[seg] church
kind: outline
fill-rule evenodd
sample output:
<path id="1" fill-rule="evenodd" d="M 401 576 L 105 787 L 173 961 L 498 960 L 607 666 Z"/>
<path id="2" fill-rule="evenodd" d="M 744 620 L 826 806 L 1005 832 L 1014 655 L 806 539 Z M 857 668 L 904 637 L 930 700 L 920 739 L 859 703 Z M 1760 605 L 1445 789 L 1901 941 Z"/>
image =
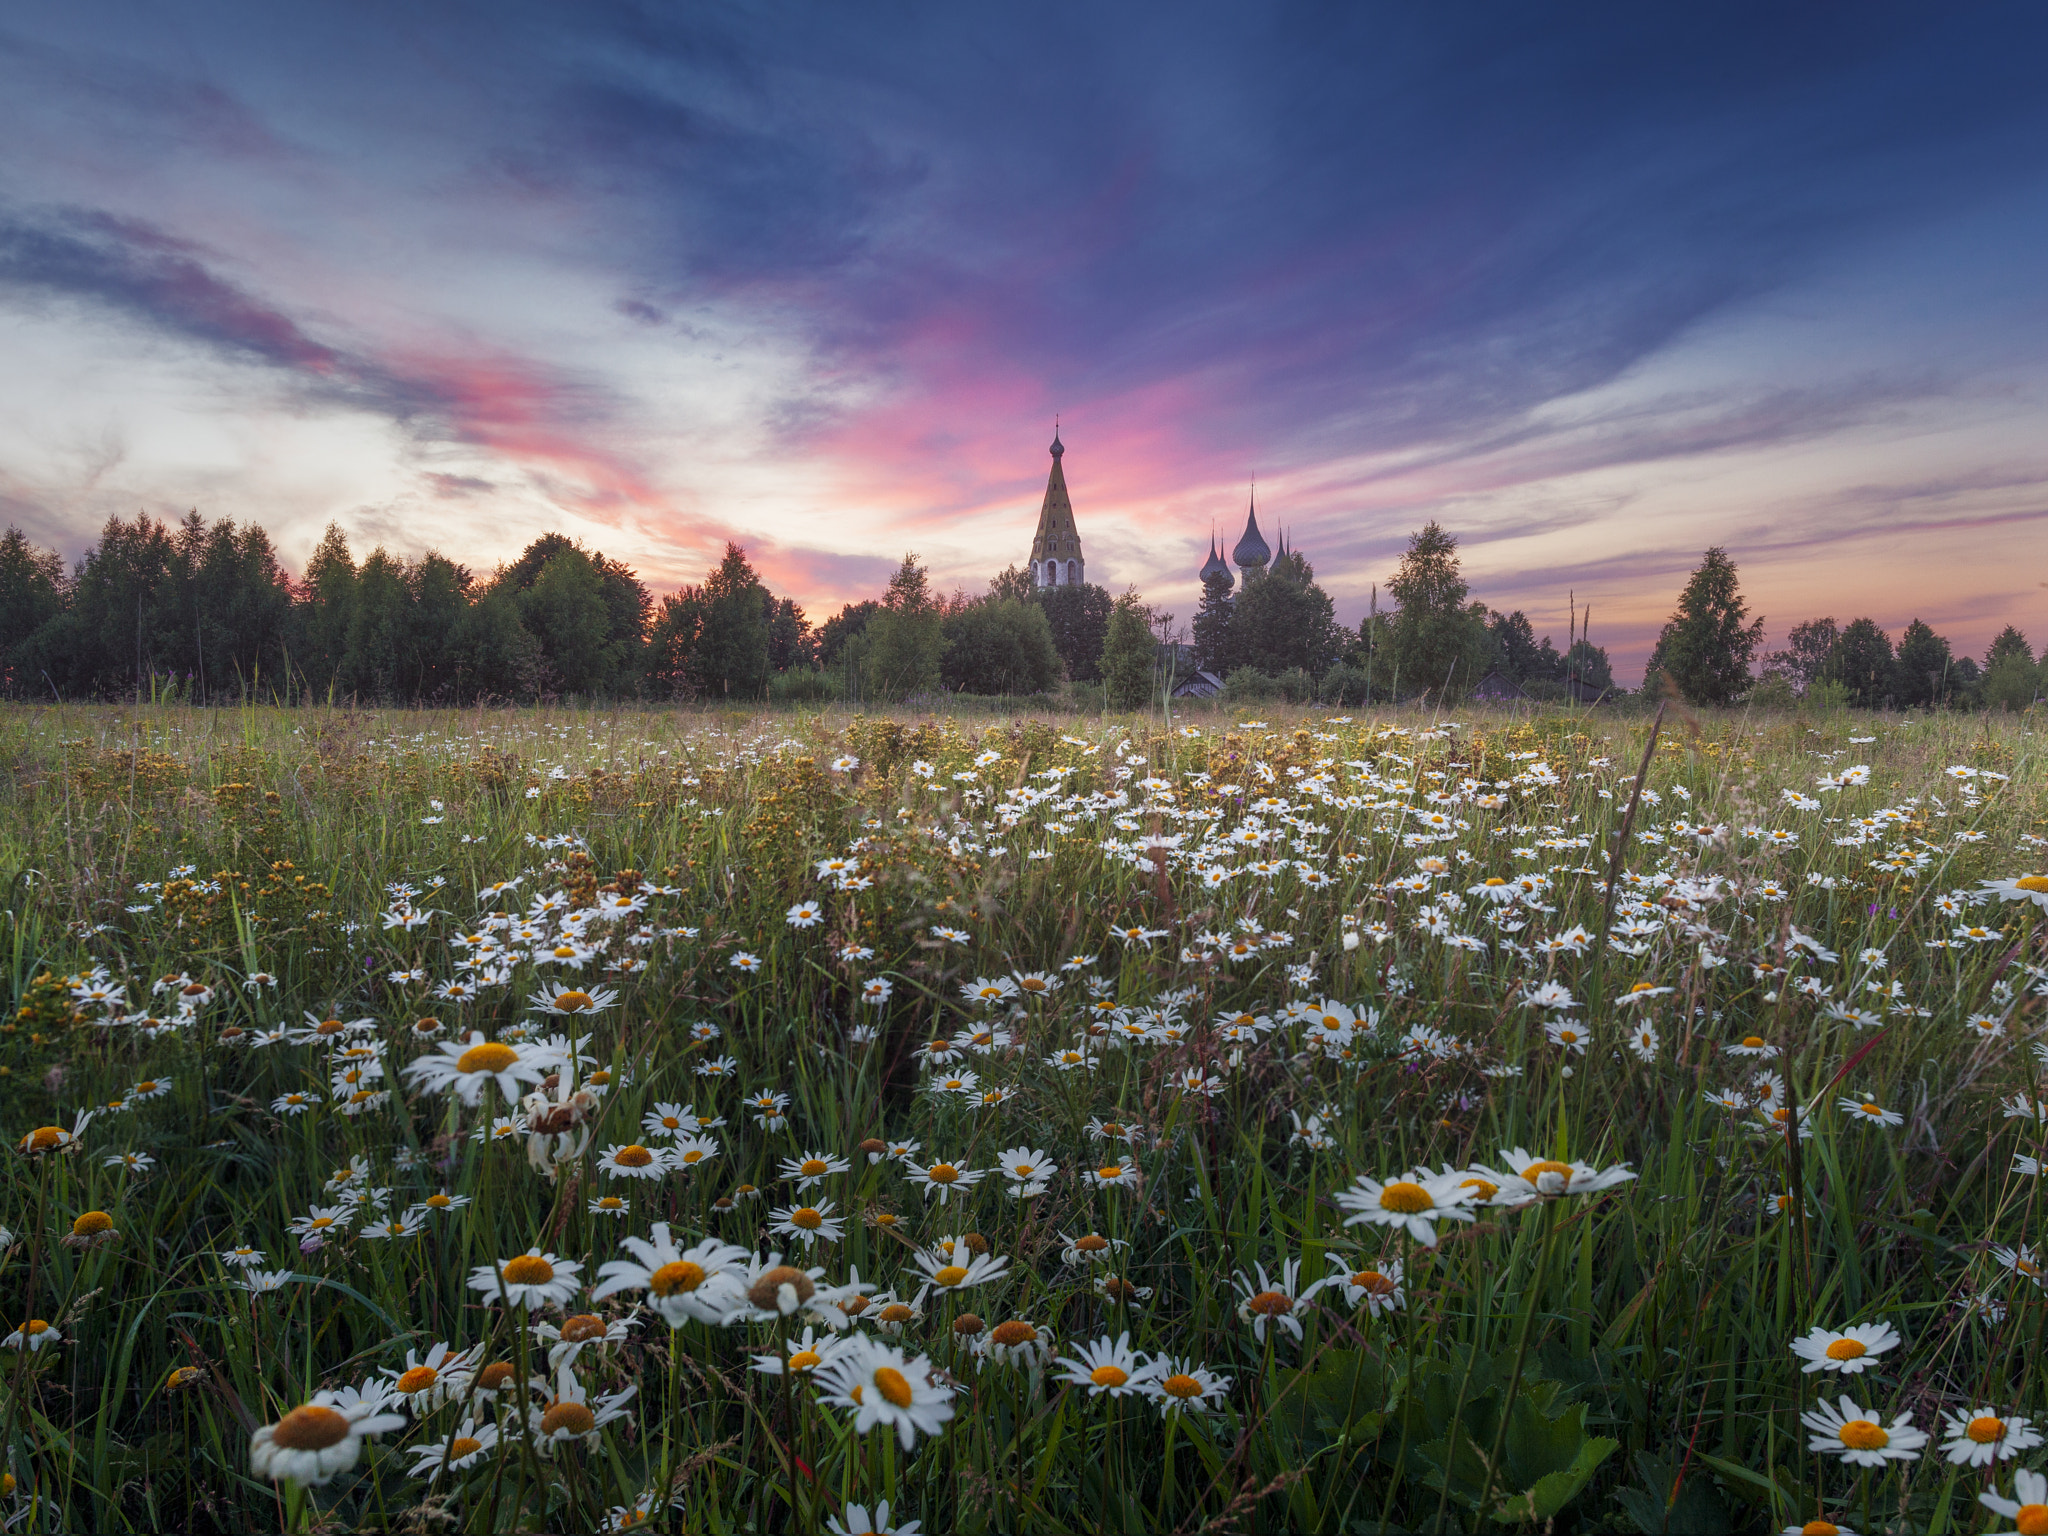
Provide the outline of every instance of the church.
<path id="1" fill-rule="evenodd" d="M 1052 463 L 1028 562 L 1035 588 L 1083 584 L 1085 580 L 1085 559 L 1063 469 L 1064 446 L 1057 427 L 1049 449 Z M 1290 553 L 1283 533 L 1277 559 L 1257 527 L 1255 492 L 1249 506 L 1245 531 L 1229 554 L 1248 583 Z M 1238 583 L 1212 536 L 1207 559 L 1197 574 L 1205 584 L 1220 575 L 1227 591 Z"/>

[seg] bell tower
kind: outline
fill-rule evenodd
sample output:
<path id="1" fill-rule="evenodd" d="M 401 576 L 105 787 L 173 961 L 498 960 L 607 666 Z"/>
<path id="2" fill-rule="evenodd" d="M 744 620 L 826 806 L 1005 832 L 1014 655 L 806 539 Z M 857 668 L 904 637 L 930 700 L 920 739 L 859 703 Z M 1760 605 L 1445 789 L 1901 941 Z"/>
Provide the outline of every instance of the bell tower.
<path id="1" fill-rule="evenodd" d="M 1061 464 L 1065 450 L 1057 430 L 1050 448 L 1052 464 L 1030 555 L 1034 587 L 1077 585 L 1085 581 L 1085 561 Z"/>

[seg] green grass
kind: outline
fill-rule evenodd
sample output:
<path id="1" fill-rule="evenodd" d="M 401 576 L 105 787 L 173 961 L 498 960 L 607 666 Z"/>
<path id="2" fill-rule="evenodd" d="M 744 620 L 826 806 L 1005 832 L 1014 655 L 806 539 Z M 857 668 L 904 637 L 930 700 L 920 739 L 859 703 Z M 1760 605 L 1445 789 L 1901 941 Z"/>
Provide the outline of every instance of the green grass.
<path id="1" fill-rule="evenodd" d="M 11 1515 L 21 1530 L 591 1530 L 642 1509 L 652 1529 L 821 1530 L 882 1499 L 928 1531 L 1776 1530 L 1824 1515 L 1863 1530 L 1992 1530 L 1976 1494 L 2045 1456 L 1957 1468 L 1938 1449 L 1944 1412 L 2044 1418 L 2043 1293 L 1992 1251 L 2036 1244 L 2041 1122 L 2005 1113 L 2014 1094 L 2040 1100 L 2044 917 L 2032 904 L 1941 902 L 2048 866 L 2032 717 L 1665 717 L 1594 713 L 1332 714 L 1270 705 L 1260 717 L 922 719 L 848 715 L 17 708 L 1 715 L 0 863 L 12 1021 L 0 1029 L 0 1130 L 8 1144 L 98 1106 L 73 1149 L 4 1155 L 6 1326 L 45 1319 L 63 1342 L 0 1356 Z M 899 1336 L 855 1320 L 953 1395 L 951 1420 L 907 1450 L 801 1381 L 757 1371 L 804 1323 L 664 1323 L 635 1291 L 526 1315 L 470 1288 L 470 1271 L 537 1246 L 595 1271 L 656 1224 L 765 1253 L 771 1210 L 800 1203 L 780 1165 L 814 1150 L 850 1161 L 819 1188 L 845 1229 L 799 1261 L 913 1300 L 921 1245 L 973 1232 L 1008 1265 L 985 1285 L 929 1295 Z M 568 1371 L 592 1397 L 635 1391 L 591 1441 L 539 1451 L 517 1426 L 563 1387 L 423 1410 L 315 1488 L 255 1475 L 249 1438 L 318 1392 L 387 1378 L 440 1341 L 546 1375 L 536 1323 L 587 1311 L 632 1325 Z M 507 1105 L 421 1091 L 419 1019 L 496 1036 L 567 1031 L 527 1001 L 546 982 L 616 989 L 618 1003 L 583 1021 L 588 1145 L 543 1174 L 520 1136 L 476 1137 Z M 1429 1246 L 1384 1225 L 1345 1226 L 1339 1191 L 1413 1170 L 1498 1171 L 1513 1150 L 1636 1174 L 1599 1192 L 1479 1208 Z M 1106 1337 L 1228 1378 L 1207 1409 L 1176 1414 L 973 1354 L 972 1343 L 1009 1318 L 1051 1334 L 1056 1358 Z M 520 961 L 472 1002 L 437 1000 L 483 915 L 559 891 L 566 911 L 654 890 L 643 913 L 593 922 L 584 970 Z M 1868 1475 L 1809 1449 L 1800 1414 L 1840 1395 L 1937 1433 L 1921 1455 Z M 602 1178 L 596 1163 L 664 1102 L 720 1118 L 717 1157 L 654 1180 Z M 360 1208 L 307 1252 L 287 1231 L 356 1157 L 393 1218 L 440 1190 L 469 1199 L 408 1238 L 372 1240 Z M 1301 1287 L 1341 1270 L 1401 1275 L 1402 1306 L 1375 1310 L 1328 1288 L 1257 1339 L 1237 1277 L 1300 1260 Z M 942 1207 L 867 1137 L 987 1172 L 1007 1147 L 1040 1148 L 1061 1171 L 1026 1200 L 994 1172 Z M 253 1034 L 368 1018 L 390 1098 L 340 1113 L 330 1045 Z M 1790 1341 L 1812 1328 L 1883 1322 L 1903 1337 L 1861 1376 L 1803 1375 Z M 1795 1145 L 1758 1113 L 1712 1100 L 1779 1068 L 1813 1133 Z M 468 1469 L 416 1481 L 412 1453 L 468 1421 L 503 1431 Z M 1292 1007 L 1331 999 L 1361 1018 L 1347 1046 L 1312 1051 Z M 1501 928 L 1467 888 L 1535 871 L 1548 883 Z M 1061 989 L 988 1008 L 962 985 L 1036 971 Z M 986 1027 L 1010 1038 L 934 1071 L 918 1048 Z M 218 1255 L 239 1244 L 292 1278 L 252 1295 Z M 934 1094 L 930 1079 L 966 1067 L 1000 1103 Z M 869 886 L 843 891 L 815 863 L 854 857 Z M 786 1127 L 763 1129 L 747 1100 L 787 1093 Z M 1416 919 L 1446 891 L 1464 900 L 1432 935 Z M 1868 1094 L 1905 1121 L 1888 1127 L 1837 1101 Z M 1047 1056 L 1090 1038 L 1092 1067 L 1063 1072 Z M 1098 1188 L 1088 1172 L 1131 1161 L 1137 1187 Z M 114 1236 L 67 1242 L 86 1211 L 110 1216 Z M 398 882 L 426 923 L 387 928 Z M 1221 1022 L 1244 1012 L 1274 1026 L 1237 1044 Z M 1090 1120 L 1143 1128 L 1131 1147 L 1091 1135 Z M 1577 1003 L 1552 1012 L 1523 999 L 1550 981 Z M 1591 1039 L 1576 1055 L 1545 1036 L 1560 1018 Z M 1821 792 L 1815 780 L 1859 763 L 1869 782 Z M 1062 1257 L 1086 1233 L 1111 1239 L 1104 1259 Z M 1218 949 L 1254 931 L 1285 934 L 1232 959 Z M 100 974 L 126 1010 L 79 999 Z M 182 1023 L 173 1000 L 185 984 L 209 995 Z M 309 1114 L 272 1110 L 292 1092 L 322 1097 Z M 1166 1038 L 1114 1039 L 1147 1018 Z"/>

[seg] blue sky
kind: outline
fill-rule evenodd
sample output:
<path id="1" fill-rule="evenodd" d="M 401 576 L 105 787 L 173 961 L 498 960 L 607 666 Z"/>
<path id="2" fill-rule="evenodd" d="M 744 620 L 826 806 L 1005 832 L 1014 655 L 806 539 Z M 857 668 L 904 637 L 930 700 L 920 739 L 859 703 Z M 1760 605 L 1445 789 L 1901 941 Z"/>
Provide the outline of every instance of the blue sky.
<path id="1" fill-rule="evenodd" d="M 74 555 L 109 513 L 202 511 L 265 522 L 296 560 L 334 519 L 363 547 L 440 548 L 484 571 L 548 527 L 583 536 L 663 587 L 696 578 L 731 536 L 818 616 L 876 589 L 907 548 L 970 592 L 1027 551 L 1056 411 L 1091 576 L 1190 616 L 1210 525 L 1239 526 L 1253 475 L 1265 525 L 1286 525 L 1352 619 L 1415 526 L 1433 516 L 1461 535 L 1476 595 L 1561 635 L 1571 593 L 1630 677 L 1703 547 L 1728 546 L 1773 637 L 1814 614 L 1928 620 L 1976 652 L 2008 621 L 2042 641 L 2048 339 L 2037 273 L 2048 223 L 2048 101 L 2035 80 L 2048 23 L 2022 7 L 1029 6 L 577 6 L 16 8 L 0 34 L 0 516 Z"/>

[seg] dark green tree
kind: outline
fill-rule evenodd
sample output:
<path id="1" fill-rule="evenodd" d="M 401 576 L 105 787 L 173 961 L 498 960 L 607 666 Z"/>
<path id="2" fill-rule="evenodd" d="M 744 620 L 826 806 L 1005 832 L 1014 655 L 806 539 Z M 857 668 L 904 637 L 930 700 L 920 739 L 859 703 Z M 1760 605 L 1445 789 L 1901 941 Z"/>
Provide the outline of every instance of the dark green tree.
<path id="1" fill-rule="evenodd" d="M 461 683 L 455 660 L 455 638 L 463 617 L 470 606 L 473 581 L 469 570 L 431 550 L 407 568 L 406 581 L 412 604 L 401 685 L 407 696 L 419 701 L 460 699 Z"/>
<path id="2" fill-rule="evenodd" d="M 803 609 L 791 598 L 777 598 L 768 598 L 769 664 L 772 672 L 815 666 L 817 659 L 817 645 L 812 626 Z"/>
<path id="3" fill-rule="evenodd" d="M 1894 656 L 1891 690 L 1895 703 L 1902 707 L 1932 707 L 1946 702 L 1953 688 L 1952 669 L 1953 659 L 1949 642 L 1916 617 L 1903 632 Z"/>
<path id="4" fill-rule="evenodd" d="M 357 572 L 350 621 L 339 681 L 342 692 L 366 702 L 391 702 L 403 699 L 408 646 L 412 623 L 412 602 L 403 561 L 379 547 L 371 552 Z"/>
<path id="5" fill-rule="evenodd" d="M 1239 663 L 1234 649 L 1233 622 L 1234 599 L 1231 580 L 1226 572 L 1203 578 L 1203 594 L 1192 623 L 1192 636 L 1197 666 L 1224 678 Z"/>
<path id="6" fill-rule="evenodd" d="M 897 572 L 892 577 L 880 611 L 866 625 L 867 667 L 874 688 L 886 696 L 930 691 L 939 685 L 945 640 L 942 607 L 931 592 L 926 569 L 913 553 L 906 554 Z"/>
<path id="7" fill-rule="evenodd" d="M 1400 608 L 1392 623 L 1386 662 L 1404 694 L 1445 689 L 1455 694 L 1477 683 L 1484 672 L 1490 644 L 1482 605 L 1466 606 L 1468 587 L 1463 578 L 1456 538 L 1433 520 L 1414 534 L 1388 587 Z"/>
<path id="8" fill-rule="evenodd" d="M 1105 687 L 1108 707 L 1119 710 L 1147 709 L 1152 699 L 1157 646 L 1151 632 L 1149 611 L 1134 591 L 1128 591 L 1114 599 L 1098 665 Z"/>
<path id="9" fill-rule="evenodd" d="M 2016 656 L 2031 664 L 2035 659 L 2025 635 L 2016 627 L 2009 624 L 1995 637 L 1987 651 L 1984 663 L 1986 673 L 2008 657 Z"/>
<path id="10" fill-rule="evenodd" d="M 1787 676 L 1802 691 L 1821 679 L 1840 629 L 1832 617 L 1822 617 L 1794 626 L 1788 634 L 1786 648 L 1768 654 L 1763 660 L 1763 671 L 1767 674 L 1775 672 Z"/>
<path id="11" fill-rule="evenodd" d="M 1508 614 L 1492 613 L 1487 624 L 1493 647 L 1492 663 L 1510 680 L 1518 684 L 1537 677 L 1543 670 L 1544 657 L 1530 622 L 1521 610 Z"/>
<path id="12" fill-rule="evenodd" d="M 180 665 L 189 646 L 181 644 L 183 627 L 170 574 L 175 551 L 169 529 L 143 513 L 131 524 L 110 516 L 97 544 L 86 552 L 72 578 L 70 606 L 56 624 L 51 644 L 39 647 L 42 661 L 64 693 L 69 695 L 147 693 L 158 683 L 187 687 L 196 682 Z"/>
<path id="13" fill-rule="evenodd" d="M 1861 707 L 1874 708 L 1883 706 L 1891 683 L 1894 660 L 1893 648 L 1887 634 L 1868 618 L 1859 618 L 1845 626 L 1831 648 L 1823 680 L 1840 684 L 1846 689 L 1851 703 Z"/>
<path id="14" fill-rule="evenodd" d="M 548 672 L 545 687 L 535 691 L 592 696 L 619 692 L 627 659 L 626 639 L 615 634 L 613 613 L 606 601 L 603 576 L 593 557 L 574 546 L 557 549 L 532 582 L 520 592 L 521 623 L 538 644 Z"/>
<path id="15" fill-rule="evenodd" d="M 2019 710 L 2028 708 L 2042 692 L 2044 670 L 2016 650 L 2008 650 L 1985 670 L 1978 684 L 1977 694 L 1986 707 L 2004 710 Z"/>
<path id="16" fill-rule="evenodd" d="M 339 683 L 346 654 L 355 598 L 356 570 L 345 534 L 338 524 L 330 522 L 309 560 L 300 586 L 301 600 L 295 612 L 293 666 L 300 677 L 319 695 Z"/>
<path id="17" fill-rule="evenodd" d="M 1602 690 L 1610 690 L 1614 687 L 1610 659 L 1604 649 L 1582 639 L 1574 643 L 1570 650 L 1563 659 L 1563 667 L 1585 687 Z"/>
<path id="18" fill-rule="evenodd" d="M 946 616 L 942 625 L 946 643 L 941 668 L 943 683 L 951 690 L 987 695 L 1019 695 L 1039 693 L 1056 687 L 1064 670 L 1043 608 L 1027 599 L 990 597 L 968 604 Z"/>
<path id="19" fill-rule="evenodd" d="M 546 689 L 547 671 L 539 644 L 521 622 L 519 594 L 494 585 L 481 592 L 462 610 L 450 637 L 450 649 L 445 664 L 453 675 L 456 696 L 468 700 L 528 700 Z"/>
<path id="20" fill-rule="evenodd" d="M 854 604 L 844 605 L 839 613 L 826 620 L 818 631 L 818 647 L 821 664 L 829 669 L 841 659 L 843 649 L 848 641 L 864 633 L 867 625 L 882 608 L 878 600 L 870 599 Z"/>
<path id="21" fill-rule="evenodd" d="M 1105 588 L 1091 583 L 1038 588 L 1033 595 L 1045 612 L 1068 678 L 1078 682 L 1101 681 L 1100 661 L 1114 600 Z"/>
<path id="22" fill-rule="evenodd" d="M 30 641 L 65 609 L 65 573 L 61 555 L 34 546 L 19 529 L 10 526 L 0 538 L 0 687 L 13 696 L 34 695 L 50 696 L 40 665 L 32 658 Z"/>
<path id="23" fill-rule="evenodd" d="M 740 546 L 728 542 L 721 561 L 697 591 L 699 619 L 686 673 L 692 685 L 704 695 L 750 699 L 763 696 L 771 670 L 771 607 L 773 600 Z"/>
<path id="24" fill-rule="evenodd" d="M 1028 569 L 1011 564 L 992 578 L 987 595 L 990 599 L 1012 599 L 1020 601 L 1031 601 L 1036 589 L 1031 573 Z"/>
<path id="25" fill-rule="evenodd" d="M 1751 684 L 1751 662 L 1762 636 L 1764 619 L 1747 620 L 1748 610 L 1740 595 L 1737 568 L 1721 547 L 1709 548 L 1681 594 L 1676 611 L 1661 633 L 1650 662 L 1649 673 L 1668 677 L 1685 699 L 1695 704 L 1728 704 L 1741 696 Z"/>
<path id="26" fill-rule="evenodd" d="M 1333 602 L 1314 580 L 1313 566 L 1297 551 L 1288 551 L 1262 573 L 1249 576 L 1233 602 L 1230 630 L 1230 659 L 1274 676 L 1296 668 L 1317 677 L 1339 658 L 1344 640 L 1335 621 Z"/>

